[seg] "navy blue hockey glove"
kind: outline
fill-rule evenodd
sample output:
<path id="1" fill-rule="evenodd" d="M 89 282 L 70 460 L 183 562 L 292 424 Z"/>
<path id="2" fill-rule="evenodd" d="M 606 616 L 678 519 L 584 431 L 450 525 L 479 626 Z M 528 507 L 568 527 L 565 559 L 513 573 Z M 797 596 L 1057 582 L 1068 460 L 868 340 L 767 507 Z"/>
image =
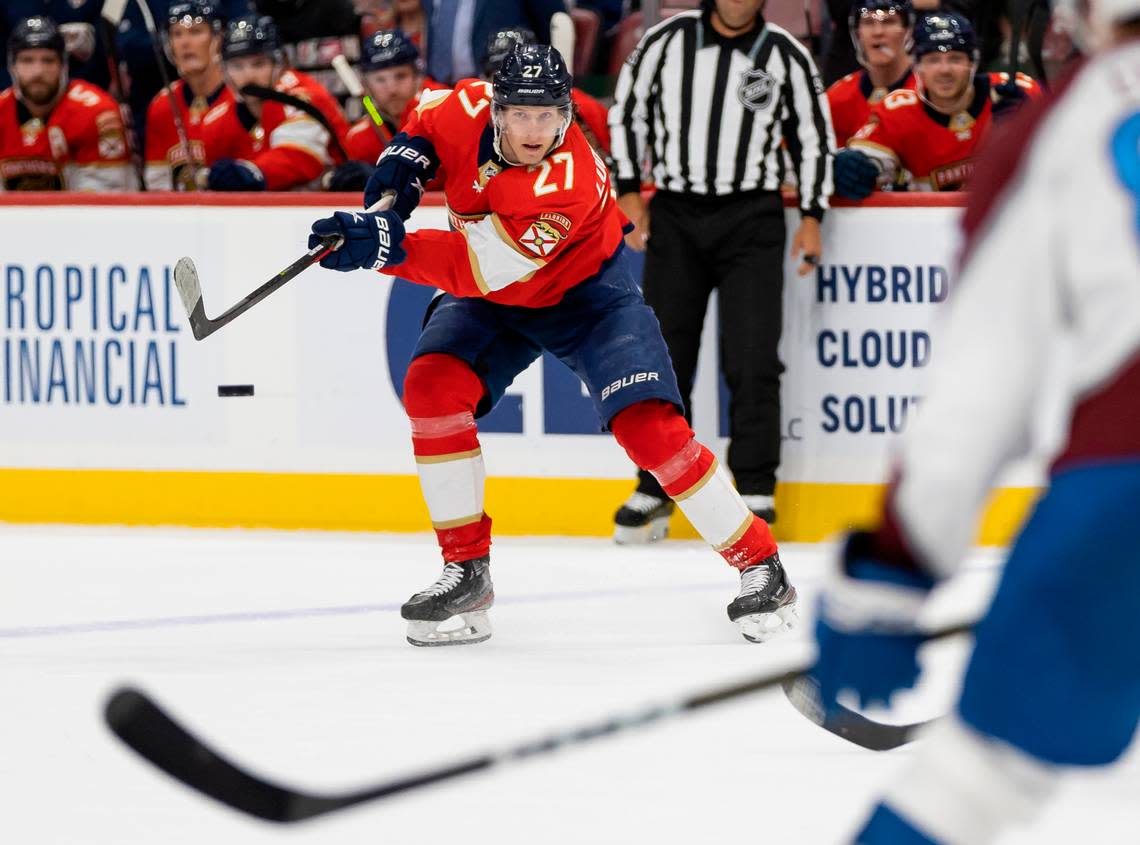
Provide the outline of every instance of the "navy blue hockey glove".
<path id="1" fill-rule="evenodd" d="M 395 191 L 395 199 L 393 208 L 404 220 L 408 219 L 418 204 L 428 183 L 434 176 L 440 164 L 432 144 L 426 138 L 398 133 L 384 149 L 364 190 L 364 207 L 368 208 L 375 204 L 386 191 Z"/>
<path id="2" fill-rule="evenodd" d="M 916 618 L 935 581 L 923 573 L 902 569 L 876 559 L 868 553 L 872 534 L 856 532 L 849 536 L 843 547 L 840 582 L 826 591 L 820 602 L 816 633 L 819 655 L 810 675 L 818 684 L 823 706 L 830 709 L 842 690 L 854 690 L 862 707 L 878 703 L 886 705 L 895 692 L 914 686 L 919 674 L 917 651 L 925 638 L 918 627 Z"/>
<path id="3" fill-rule="evenodd" d="M 868 156 L 856 150 L 844 149 L 837 153 L 834 160 L 834 178 L 837 194 L 848 199 L 859 200 L 867 198 L 874 190 L 881 171 Z"/>
<path id="4" fill-rule="evenodd" d="M 266 182 L 259 168 L 250 161 L 224 158 L 215 162 L 210 168 L 208 176 L 208 189 L 218 191 L 266 191 Z"/>
<path id="5" fill-rule="evenodd" d="M 1013 78 L 1006 82 L 991 89 L 992 115 L 995 120 L 1002 120 L 1016 112 L 1029 99 L 1026 91 L 1019 86 Z"/>
<path id="6" fill-rule="evenodd" d="M 322 236 L 341 235 L 345 241 L 339 249 L 328 254 L 320 260 L 321 267 L 346 272 L 363 268 L 379 269 L 399 264 L 406 259 L 407 254 L 400 244 L 405 234 L 405 228 L 399 215 L 395 211 L 367 212 L 343 212 L 337 211 L 330 217 L 314 221 L 308 243 L 310 250 L 320 243 Z"/>
<path id="7" fill-rule="evenodd" d="M 375 169 L 374 165 L 356 161 L 347 161 L 337 166 L 326 174 L 322 186 L 325 190 L 343 192 L 362 192 Z"/>

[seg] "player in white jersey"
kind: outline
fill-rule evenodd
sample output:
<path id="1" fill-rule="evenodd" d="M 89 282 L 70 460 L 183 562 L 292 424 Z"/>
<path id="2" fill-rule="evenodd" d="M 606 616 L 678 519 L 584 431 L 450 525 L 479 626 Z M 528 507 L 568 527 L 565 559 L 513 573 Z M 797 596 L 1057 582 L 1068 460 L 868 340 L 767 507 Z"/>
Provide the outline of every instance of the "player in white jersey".
<path id="1" fill-rule="evenodd" d="M 854 840 L 862 845 L 973 845 L 992 841 L 1011 823 L 1031 818 L 1046 803 L 1066 767 L 1103 766 L 1116 760 L 1132 741 L 1140 714 L 1140 289 L 1140 0 L 1092 0 L 1085 5 L 1095 55 L 1048 108 L 1029 108 L 979 166 L 977 190 L 964 219 L 967 244 L 938 360 L 932 368 L 924 407 L 906 434 L 880 529 L 852 534 L 843 546 L 840 578 L 822 599 L 817 634 L 821 655 L 813 672 L 826 704 L 848 688 L 865 704 L 883 702 L 918 679 L 919 615 L 931 586 L 953 573 L 969 546 L 983 502 L 1001 467 L 1025 451 L 1046 388 L 1062 388 L 1069 402 L 1065 443 L 1051 465 L 1049 485 L 1013 546 L 992 606 L 976 629 L 976 644 L 955 712 L 934 729 L 905 771 L 887 790 Z M 1090 818 L 1090 842 L 1125 842 L 1125 831 L 1101 832 Z M 1063 367 L 1048 370 L 1045 363 L 1058 347 L 1074 350 Z"/>

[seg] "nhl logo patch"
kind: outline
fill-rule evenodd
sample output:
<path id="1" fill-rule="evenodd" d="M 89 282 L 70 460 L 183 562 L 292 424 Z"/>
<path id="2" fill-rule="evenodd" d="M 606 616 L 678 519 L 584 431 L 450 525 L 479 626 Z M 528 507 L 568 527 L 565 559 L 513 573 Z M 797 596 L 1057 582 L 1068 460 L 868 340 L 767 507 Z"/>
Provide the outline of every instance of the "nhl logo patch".
<path id="1" fill-rule="evenodd" d="M 520 238 L 518 242 L 537 255 L 544 257 L 549 255 L 556 247 L 563 236 L 550 224 L 540 220 L 532 224 Z"/>
<path id="2" fill-rule="evenodd" d="M 775 79 L 763 69 L 755 69 L 741 74 L 741 83 L 737 92 L 741 103 L 750 110 L 755 111 L 767 108 L 772 104 L 775 90 Z"/>

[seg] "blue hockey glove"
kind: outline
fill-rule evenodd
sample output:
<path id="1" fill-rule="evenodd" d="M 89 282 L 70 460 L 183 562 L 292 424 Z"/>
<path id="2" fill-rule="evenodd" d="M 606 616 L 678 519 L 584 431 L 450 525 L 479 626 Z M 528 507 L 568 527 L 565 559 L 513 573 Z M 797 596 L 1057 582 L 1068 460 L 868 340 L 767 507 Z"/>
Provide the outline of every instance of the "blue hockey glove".
<path id="1" fill-rule="evenodd" d="M 364 207 L 368 208 L 375 204 L 386 191 L 395 191 L 393 208 L 404 220 L 408 219 L 420 200 L 427 184 L 434 176 L 440 164 L 432 143 L 425 138 L 399 132 L 383 150 L 374 171 L 368 180 L 364 190 Z"/>
<path id="2" fill-rule="evenodd" d="M 866 199 L 874 190 L 881 171 L 868 156 L 856 150 L 844 149 L 837 153 L 834 160 L 834 179 L 837 193 L 843 197 L 855 200 Z"/>
<path id="3" fill-rule="evenodd" d="M 343 192 L 363 192 L 369 178 L 375 170 L 375 166 L 360 161 L 348 161 L 338 165 L 326 175 L 322 186 L 325 190 Z"/>
<path id="4" fill-rule="evenodd" d="M 328 254 L 320 260 L 321 267 L 346 272 L 364 268 L 379 269 L 399 264 L 406 259 L 407 254 L 400 245 L 405 233 L 403 222 L 395 211 L 369 212 L 338 212 L 334 216 L 314 221 L 308 243 L 310 249 L 320 244 L 322 236 L 341 235 L 345 241 L 339 249 Z"/>
<path id="5" fill-rule="evenodd" d="M 878 703 L 887 704 L 896 691 L 913 687 L 919 675 L 917 651 L 924 639 L 917 626 L 918 613 L 934 583 L 933 579 L 920 572 L 904 570 L 875 559 L 868 554 L 871 534 L 856 531 L 844 543 L 840 582 L 825 593 L 820 602 L 816 634 L 819 656 L 810 674 L 818 684 L 823 705 L 826 709 L 833 704 L 842 690 L 851 689 L 857 694 L 860 707 Z"/>
<path id="6" fill-rule="evenodd" d="M 218 191 L 266 191 L 266 182 L 259 168 L 250 161 L 224 158 L 215 162 L 210 168 L 208 175 L 208 189 Z"/>
<path id="7" fill-rule="evenodd" d="M 1027 93 L 1018 85 L 1013 78 L 1006 82 L 991 89 L 992 115 L 995 120 L 1002 120 L 1016 112 L 1028 99 Z"/>

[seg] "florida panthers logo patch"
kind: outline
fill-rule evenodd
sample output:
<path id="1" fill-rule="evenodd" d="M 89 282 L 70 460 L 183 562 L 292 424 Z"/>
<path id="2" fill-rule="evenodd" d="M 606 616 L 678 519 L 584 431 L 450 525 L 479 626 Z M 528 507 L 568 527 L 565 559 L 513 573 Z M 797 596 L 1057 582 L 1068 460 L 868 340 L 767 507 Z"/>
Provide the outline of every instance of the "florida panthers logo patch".
<path id="1" fill-rule="evenodd" d="M 763 69 L 755 69 L 741 74 L 741 83 L 737 93 L 741 103 L 750 110 L 755 111 L 767 108 L 772 104 L 775 88 L 775 79 Z"/>
<path id="2" fill-rule="evenodd" d="M 537 255 L 543 257 L 548 256 L 556 247 L 563 235 L 559 232 L 550 223 L 540 220 L 532 224 L 520 238 L 518 242 Z"/>

